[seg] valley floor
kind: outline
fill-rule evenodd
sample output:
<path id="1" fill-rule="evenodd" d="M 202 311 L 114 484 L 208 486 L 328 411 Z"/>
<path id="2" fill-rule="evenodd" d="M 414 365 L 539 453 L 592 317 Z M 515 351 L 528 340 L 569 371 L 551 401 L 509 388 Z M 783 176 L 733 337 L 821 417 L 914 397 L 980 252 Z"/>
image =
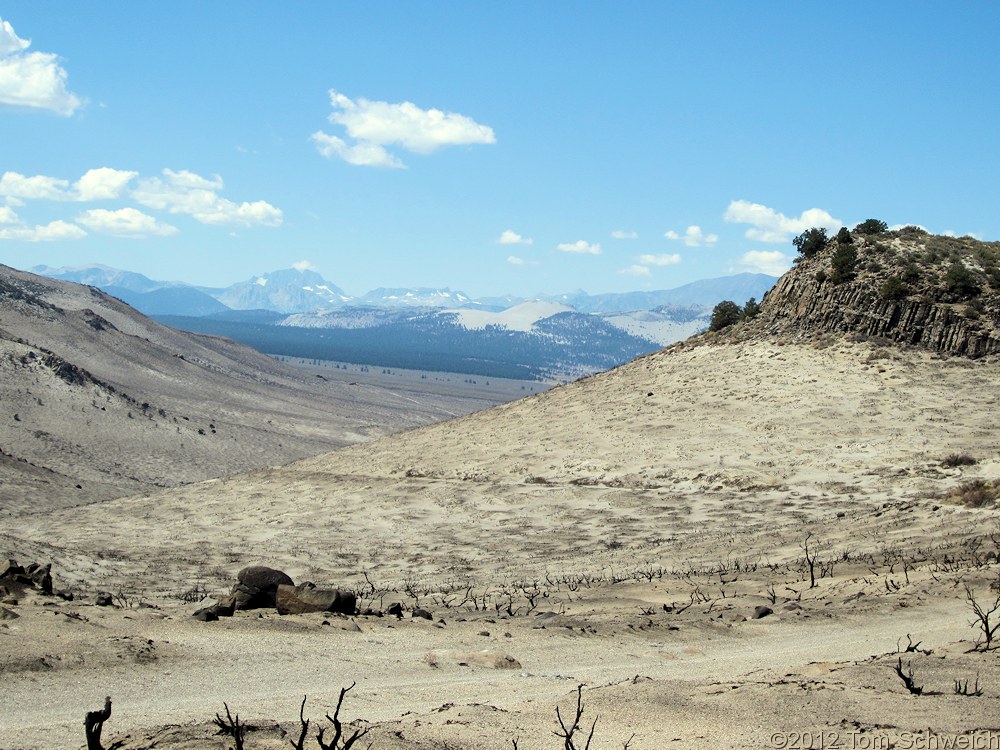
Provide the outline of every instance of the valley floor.
<path id="1" fill-rule="evenodd" d="M 312 732 L 332 714 L 341 688 L 357 683 L 345 698 L 340 718 L 373 723 L 361 746 L 388 748 L 547 748 L 562 747 L 555 710 L 571 718 L 582 686 L 584 736 L 597 717 L 592 748 L 775 748 L 1000 746 L 1000 651 L 973 651 L 978 632 L 966 585 L 979 605 L 992 606 L 1000 583 L 1000 511 L 962 507 L 954 494 L 969 482 L 1000 478 L 1000 438 L 994 425 L 997 362 L 952 360 L 858 344 L 817 347 L 760 343 L 673 348 L 597 377 L 491 410 L 281 467 L 131 498 L 17 518 L 0 537 L 0 550 L 22 562 L 52 560 L 56 586 L 76 592 L 74 602 L 27 593 L 1 606 L 18 616 L 0 621 L 0 748 L 80 747 L 84 713 L 114 699 L 104 742 L 122 739 L 126 748 L 230 748 L 211 720 L 226 704 L 253 728 L 245 747 L 278 750 L 298 738 L 301 701 Z M 355 589 L 364 610 L 402 602 L 405 617 L 288 615 L 258 609 L 210 623 L 189 620 L 202 594 L 225 592 L 245 564 L 273 564 L 297 580 Z M 97 590 L 115 593 L 116 608 L 94 606 Z M 924 691 L 912 695 L 894 670 L 898 665 Z M 976 459 L 964 468 L 944 465 L 952 453 Z M 410 616 L 417 606 L 431 611 L 431 621 Z"/>

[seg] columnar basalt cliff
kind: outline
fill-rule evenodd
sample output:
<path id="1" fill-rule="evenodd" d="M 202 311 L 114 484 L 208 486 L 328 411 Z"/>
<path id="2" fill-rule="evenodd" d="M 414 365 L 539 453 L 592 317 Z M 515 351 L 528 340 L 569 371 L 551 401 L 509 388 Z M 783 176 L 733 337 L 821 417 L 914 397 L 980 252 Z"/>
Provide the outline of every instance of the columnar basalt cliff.
<path id="1" fill-rule="evenodd" d="M 968 238 L 935 237 L 912 227 L 898 232 L 886 232 L 872 236 L 857 236 L 849 243 L 857 257 L 838 275 L 834 258 L 842 244 L 833 238 L 813 254 L 800 257 L 795 266 L 781 278 L 763 300 L 759 317 L 744 323 L 742 333 L 797 334 L 837 333 L 869 338 L 880 338 L 954 355 L 976 358 L 1000 352 L 1000 282 L 997 259 L 1000 254 L 1000 243 L 987 243 Z"/>

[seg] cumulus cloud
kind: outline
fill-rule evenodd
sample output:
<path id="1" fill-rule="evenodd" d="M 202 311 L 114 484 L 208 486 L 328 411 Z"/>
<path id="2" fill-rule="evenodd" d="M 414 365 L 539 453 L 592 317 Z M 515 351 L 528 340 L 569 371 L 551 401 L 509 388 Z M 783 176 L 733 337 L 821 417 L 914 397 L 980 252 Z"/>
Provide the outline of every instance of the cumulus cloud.
<path id="1" fill-rule="evenodd" d="M 299 271 L 318 271 L 317 267 L 314 264 L 307 260 L 303 260 L 292 264 L 292 268 Z"/>
<path id="2" fill-rule="evenodd" d="M 638 233 L 634 231 L 620 230 L 616 230 L 611 233 L 611 237 L 615 239 L 638 239 Z"/>
<path id="3" fill-rule="evenodd" d="M 749 270 L 774 276 L 779 276 L 789 269 L 792 263 L 790 257 L 779 251 L 751 251 L 744 254 L 740 260 L 742 265 Z"/>
<path id="4" fill-rule="evenodd" d="M 13 171 L 5 172 L 0 179 L 0 196 L 20 201 L 35 200 L 91 201 L 113 199 L 119 197 L 127 185 L 137 174 L 136 172 L 102 167 L 89 170 L 71 187 L 68 180 L 42 175 L 27 176 Z"/>
<path id="5" fill-rule="evenodd" d="M 557 245 L 557 249 L 562 252 L 584 254 L 599 255 L 601 251 L 600 243 L 589 243 L 584 240 L 579 240 L 574 243 L 561 243 Z"/>
<path id="6" fill-rule="evenodd" d="M 116 210 L 96 209 L 85 211 L 76 221 L 93 231 L 120 237 L 137 238 L 152 236 L 167 236 L 177 232 L 176 227 L 163 223 L 152 217 L 136 209 L 128 207 Z"/>
<path id="7" fill-rule="evenodd" d="M 69 185 L 68 180 L 39 175 L 29 177 L 16 172 L 7 171 L 0 178 L 0 196 L 22 200 L 35 200 L 39 199 L 58 200 L 66 199 Z"/>
<path id="8" fill-rule="evenodd" d="M 67 72 L 59 64 L 57 55 L 43 52 L 26 52 L 32 42 L 18 37 L 10 23 L 0 19 L 0 104 L 46 110 L 65 116 L 71 116 L 82 103 L 80 99 L 66 89 Z"/>
<path id="9" fill-rule="evenodd" d="M 15 224 L 19 222 L 18 216 L 10 206 L 0 206 L 0 224 Z"/>
<path id="10" fill-rule="evenodd" d="M 131 196 L 143 206 L 176 214 L 187 214 L 204 224 L 251 226 L 279 226 L 284 219 L 281 210 L 264 201 L 246 202 L 238 204 L 220 196 L 217 191 L 223 189 L 223 180 L 217 175 L 210 179 L 186 170 L 174 171 L 168 168 L 163 170 L 164 178 L 152 178 L 140 181 Z"/>
<path id="11" fill-rule="evenodd" d="M 405 164 L 380 145 L 369 143 L 360 143 L 349 146 L 342 138 L 318 131 L 310 136 L 322 156 L 329 158 L 335 156 L 352 165 L 391 168 L 405 168 Z"/>
<path id="12" fill-rule="evenodd" d="M 654 265 L 657 266 L 663 266 L 674 265 L 680 263 L 682 259 L 679 254 L 645 254 L 638 257 L 639 262 L 646 266 Z"/>
<path id="13" fill-rule="evenodd" d="M 664 236 L 668 239 L 676 241 L 683 241 L 686 246 L 691 247 L 710 247 L 715 245 L 719 237 L 715 234 L 704 234 L 699 226 L 695 225 L 691 225 L 686 228 L 684 235 L 681 235 L 675 231 L 671 230 L 666 232 Z"/>
<path id="14" fill-rule="evenodd" d="M 634 264 L 619 271 L 619 274 L 642 277 L 651 277 L 651 272 L 649 268 L 643 265 Z"/>
<path id="15" fill-rule="evenodd" d="M 108 200 L 118 198 L 122 193 L 127 185 L 138 173 L 133 171 L 121 170 L 105 167 L 88 170 L 74 185 L 75 200 L 85 201 Z"/>
<path id="16" fill-rule="evenodd" d="M 0 240 L 17 240 L 29 242 L 38 242 L 79 239 L 86 236 L 86 232 L 77 225 L 63 221 L 57 220 L 45 225 L 39 225 L 34 227 L 16 226 L 18 227 L 0 229 Z"/>
<path id="17" fill-rule="evenodd" d="M 393 103 L 362 98 L 354 100 L 332 89 L 328 93 L 333 111 L 328 118 L 331 123 L 341 126 L 354 143 L 349 143 L 337 136 L 318 131 L 311 136 L 321 154 L 328 157 L 336 156 L 352 164 L 367 166 L 397 167 L 403 166 L 399 159 L 387 151 L 386 146 L 396 146 L 412 153 L 428 154 L 442 147 L 454 145 L 491 144 L 496 142 L 494 131 L 466 116 L 437 109 L 422 109 L 411 102 Z"/>
<path id="18" fill-rule="evenodd" d="M 506 245 L 529 245 L 533 244 L 533 239 L 524 237 L 516 232 L 509 230 L 505 230 L 501 234 L 497 241 L 499 244 Z"/>
<path id="19" fill-rule="evenodd" d="M 745 236 L 753 240 L 768 243 L 781 243 L 790 241 L 793 237 L 812 227 L 825 227 L 828 231 L 835 232 L 844 224 L 826 211 L 818 208 L 807 209 L 798 217 L 788 217 L 764 205 L 741 200 L 733 200 L 724 214 L 724 220 L 731 223 L 750 224 L 751 228 L 746 231 Z"/>

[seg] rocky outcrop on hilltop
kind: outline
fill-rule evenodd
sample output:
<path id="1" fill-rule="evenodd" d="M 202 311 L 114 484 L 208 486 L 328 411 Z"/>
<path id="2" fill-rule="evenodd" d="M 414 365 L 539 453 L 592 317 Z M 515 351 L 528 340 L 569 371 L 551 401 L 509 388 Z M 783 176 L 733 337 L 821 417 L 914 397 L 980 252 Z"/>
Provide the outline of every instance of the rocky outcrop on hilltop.
<path id="1" fill-rule="evenodd" d="M 969 237 L 958 238 L 934 236 L 912 227 L 898 231 L 870 234 L 844 233 L 819 244 L 812 253 L 801 255 L 794 266 L 765 297 L 758 316 L 736 327 L 732 333 L 743 336 L 763 333 L 813 336 L 817 334 L 845 334 L 860 338 L 883 339 L 948 354 L 976 358 L 1000 352 L 1000 243 L 985 243 Z"/>

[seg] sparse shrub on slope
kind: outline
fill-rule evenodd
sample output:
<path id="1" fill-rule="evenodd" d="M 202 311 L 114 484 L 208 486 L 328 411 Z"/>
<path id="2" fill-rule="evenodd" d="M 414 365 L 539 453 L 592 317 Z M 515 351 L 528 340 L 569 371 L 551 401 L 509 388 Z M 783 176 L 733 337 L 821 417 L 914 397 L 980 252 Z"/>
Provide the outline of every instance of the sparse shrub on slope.
<path id="1" fill-rule="evenodd" d="M 841 227 L 837 234 L 835 238 L 838 243 L 843 244 L 853 244 L 854 240 L 849 230 L 845 227 Z"/>
<path id="2" fill-rule="evenodd" d="M 974 274 L 960 261 L 956 261 L 948 270 L 945 277 L 948 290 L 962 298 L 968 298 L 980 294 L 981 288 Z"/>
<path id="3" fill-rule="evenodd" d="M 709 331 L 718 331 L 731 325 L 739 321 L 742 314 L 741 308 L 735 303 L 728 300 L 724 300 L 716 305 L 713 309 L 709 327 Z"/>
<path id="4" fill-rule="evenodd" d="M 741 315 L 741 319 L 748 319 L 756 317 L 761 311 L 760 305 L 755 298 L 751 297 L 744 306 Z"/>
<path id="5" fill-rule="evenodd" d="M 868 235 L 879 234 L 888 231 L 888 226 L 886 222 L 876 219 L 869 219 L 855 226 L 853 231 L 858 234 Z"/>
<path id="6" fill-rule="evenodd" d="M 828 239 L 825 228 L 818 228 L 814 227 L 805 231 L 793 239 L 793 244 L 801 255 L 806 258 L 814 256 L 826 246 Z"/>
<path id="7" fill-rule="evenodd" d="M 880 285 L 879 292 L 881 299 L 893 301 L 903 299 L 910 293 L 910 289 L 906 282 L 898 277 L 892 276 L 887 279 Z"/>
<path id="8" fill-rule="evenodd" d="M 831 281 L 835 284 L 840 284 L 852 280 L 855 276 L 858 260 L 858 254 L 853 244 L 838 244 L 832 256 L 832 273 L 830 277 Z"/>

